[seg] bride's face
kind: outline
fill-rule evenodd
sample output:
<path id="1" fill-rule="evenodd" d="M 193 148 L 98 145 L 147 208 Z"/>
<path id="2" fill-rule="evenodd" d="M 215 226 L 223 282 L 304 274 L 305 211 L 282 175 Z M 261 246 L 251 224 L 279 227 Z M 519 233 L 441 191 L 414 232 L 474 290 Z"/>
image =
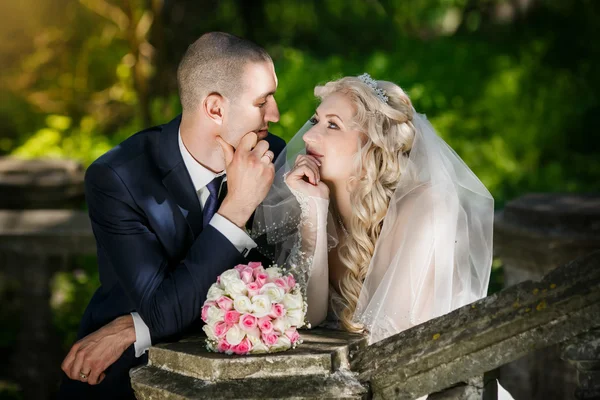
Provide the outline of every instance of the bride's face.
<path id="1" fill-rule="evenodd" d="M 352 121 L 355 111 L 354 104 L 345 96 L 337 92 L 324 98 L 311 119 L 313 126 L 303 137 L 306 147 L 307 154 L 314 156 L 321 162 L 320 170 L 321 180 L 326 181 L 342 181 L 352 177 L 354 156 L 358 152 L 362 134 L 352 127 Z"/>

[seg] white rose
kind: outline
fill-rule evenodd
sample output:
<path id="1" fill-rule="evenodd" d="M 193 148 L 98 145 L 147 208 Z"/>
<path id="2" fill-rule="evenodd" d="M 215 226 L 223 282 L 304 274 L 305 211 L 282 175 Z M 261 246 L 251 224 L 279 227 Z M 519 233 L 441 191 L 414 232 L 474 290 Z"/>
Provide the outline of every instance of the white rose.
<path id="1" fill-rule="evenodd" d="M 253 307 L 252 306 L 252 301 L 246 296 L 241 295 L 243 296 L 237 296 L 234 300 L 234 309 L 239 312 L 242 313 L 248 313 L 252 312 Z"/>
<path id="2" fill-rule="evenodd" d="M 240 280 L 240 276 L 238 271 L 234 269 L 231 269 L 224 272 L 220 275 L 220 282 L 222 286 L 226 287 L 230 280 Z"/>
<path id="3" fill-rule="evenodd" d="M 281 269 L 278 267 L 270 267 L 265 270 L 271 281 L 282 276 Z"/>
<path id="4" fill-rule="evenodd" d="M 245 331 L 241 330 L 238 325 L 234 325 L 227 331 L 226 336 L 226 338 L 227 342 L 233 346 L 237 345 L 243 340 L 245 335 Z"/>
<path id="5" fill-rule="evenodd" d="M 217 341 L 218 339 L 214 332 L 214 325 L 210 324 L 205 324 L 202 328 L 203 330 L 206 334 L 209 339 Z"/>
<path id="6" fill-rule="evenodd" d="M 250 354 L 262 354 L 267 353 L 269 352 L 269 348 L 261 341 L 259 339 L 257 343 L 253 343 L 253 346 L 251 350 L 250 349 Z"/>
<path id="7" fill-rule="evenodd" d="M 225 311 L 214 305 L 208 308 L 207 319 L 207 324 L 214 324 L 216 323 L 224 320 L 224 317 Z"/>
<path id="8" fill-rule="evenodd" d="M 285 317 L 284 317 L 273 320 L 272 322 L 274 329 L 281 333 L 283 335 L 285 331 L 291 327 L 291 326 L 288 321 Z"/>
<path id="9" fill-rule="evenodd" d="M 207 294 L 207 301 L 215 301 L 224 295 L 224 291 L 221 289 L 215 284 L 213 284 L 209 289 L 208 293 Z"/>
<path id="10" fill-rule="evenodd" d="M 248 294 L 247 289 L 245 283 L 241 280 L 237 279 L 239 280 L 231 279 L 227 284 L 224 289 L 226 294 L 230 295 L 234 299 L 240 296 L 244 296 Z"/>
<path id="11" fill-rule="evenodd" d="M 260 290 L 260 294 L 264 294 L 264 295 L 268 296 L 272 303 L 273 302 L 278 303 L 282 301 L 284 294 L 285 296 L 285 291 L 274 283 L 266 283 Z"/>
<path id="12" fill-rule="evenodd" d="M 261 318 L 267 315 L 271 312 L 271 301 L 267 295 L 261 294 L 253 297 L 252 302 L 253 313 L 257 318 Z"/>
<path id="13" fill-rule="evenodd" d="M 279 336 L 278 341 L 271 347 L 271 351 L 281 351 L 289 349 L 291 346 L 291 342 L 287 336 L 286 335 L 283 335 Z"/>
<path id="14" fill-rule="evenodd" d="M 288 324 L 292 326 L 300 327 L 304 325 L 304 315 L 303 310 L 299 309 L 296 309 L 292 310 L 287 310 L 287 312 L 285 318 L 286 319 Z"/>
<path id="15" fill-rule="evenodd" d="M 287 310 L 298 309 L 302 309 L 304 300 L 301 294 L 295 294 L 289 293 L 284 296 L 283 300 L 283 304 Z"/>

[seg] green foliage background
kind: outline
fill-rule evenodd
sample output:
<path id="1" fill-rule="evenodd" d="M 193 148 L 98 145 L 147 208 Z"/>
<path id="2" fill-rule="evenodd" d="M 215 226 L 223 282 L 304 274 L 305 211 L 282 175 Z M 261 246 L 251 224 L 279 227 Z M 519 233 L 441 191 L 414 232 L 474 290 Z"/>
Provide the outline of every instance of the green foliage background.
<path id="1" fill-rule="evenodd" d="M 176 67 L 188 44 L 205 31 L 221 30 L 244 36 L 264 46 L 273 57 L 279 79 L 277 98 L 282 121 L 271 130 L 288 140 L 312 114 L 316 104 L 313 94 L 314 85 L 346 75 L 357 75 L 366 71 L 376 78 L 395 81 L 409 93 L 417 110 L 426 114 L 440 133 L 490 189 L 498 207 L 523 193 L 537 191 L 598 191 L 600 187 L 600 150 L 597 123 L 599 108 L 600 3 L 593 0 L 365 0 L 247 1 L 89 0 L 23 0 L 0 4 L 1 15 L 10 16 L 0 28 L 0 62 L 2 69 L 0 92 L 0 153 L 29 157 L 69 157 L 88 164 L 116 144 L 142 128 L 166 122 L 180 112 L 175 76 Z M 75 273 L 61 273 L 55 277 L 53 300 L 57 327 L 63 334 L 65 349 L 72 342 L 81 311 L 98 282 L 94 259 L 81 261 Z M 8 348 L 15 333 L 8 328 L 0 334 L 0 348 Z M 5 310 L 0 315 L 3 324 L 15 314 Z M 8 393 L 0 373 L 0 393 Z M 493 290 L 501 284 L 496 279 Z"/>

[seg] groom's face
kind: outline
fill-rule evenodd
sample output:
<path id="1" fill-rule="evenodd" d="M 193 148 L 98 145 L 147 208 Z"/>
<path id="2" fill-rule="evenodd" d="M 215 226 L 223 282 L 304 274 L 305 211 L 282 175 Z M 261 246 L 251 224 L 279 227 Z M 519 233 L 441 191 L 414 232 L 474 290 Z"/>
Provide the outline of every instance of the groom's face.
<path id="1" fill-rule="evenodd" d="M 223 138 L 236 149 L 243 136 L 250 132 L 255 132 L 260 140 L 266 138 L 269 124 L 279 122 L 279 111 L 274 96 L 278 83 L 273 64 L 269 62 L 262 62 L 258 63 L 247 63 L 242 80 L 241 92 L 234 98 L 230 99 L 230 105 L 225 120 Z"/>

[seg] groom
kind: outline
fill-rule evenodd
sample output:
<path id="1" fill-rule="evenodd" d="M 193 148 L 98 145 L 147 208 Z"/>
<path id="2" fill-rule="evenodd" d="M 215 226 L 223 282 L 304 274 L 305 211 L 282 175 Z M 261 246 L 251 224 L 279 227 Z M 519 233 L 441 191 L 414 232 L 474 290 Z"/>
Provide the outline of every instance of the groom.
<path id="1" fill-rule="evenodd" d="M 274 97 L 277 81 L 272 60 L 265 50 L 250 42 L 224 33 L 207 33 L 189 47 L 178 68 L 177 75 L 183 114 L 167 124 L 147 129 L 134 135 L 98 159 L 88 168 L 85 179 L 86 195 L 92 226 L 97 243 L 98 263 L 101 286 L 93 296 L 82 318 L 77 342 L 62 363 L 65 375 L 58 398 L 88 399 L 97 398 L 134 398 L 129 379 L 129 369 L 147 361 L 146 350 L 154 343 L 175 338 L 196 322 L 210 286 L 222 272 L 248 260 L 244 259 L 256 245 L 244 230 L 255 209 L 267 194 L 274 177 L 273 160 L 285 145 L 283 140 L 268 133 L 268 124 L 279 120 L 279 112 Z"/>

